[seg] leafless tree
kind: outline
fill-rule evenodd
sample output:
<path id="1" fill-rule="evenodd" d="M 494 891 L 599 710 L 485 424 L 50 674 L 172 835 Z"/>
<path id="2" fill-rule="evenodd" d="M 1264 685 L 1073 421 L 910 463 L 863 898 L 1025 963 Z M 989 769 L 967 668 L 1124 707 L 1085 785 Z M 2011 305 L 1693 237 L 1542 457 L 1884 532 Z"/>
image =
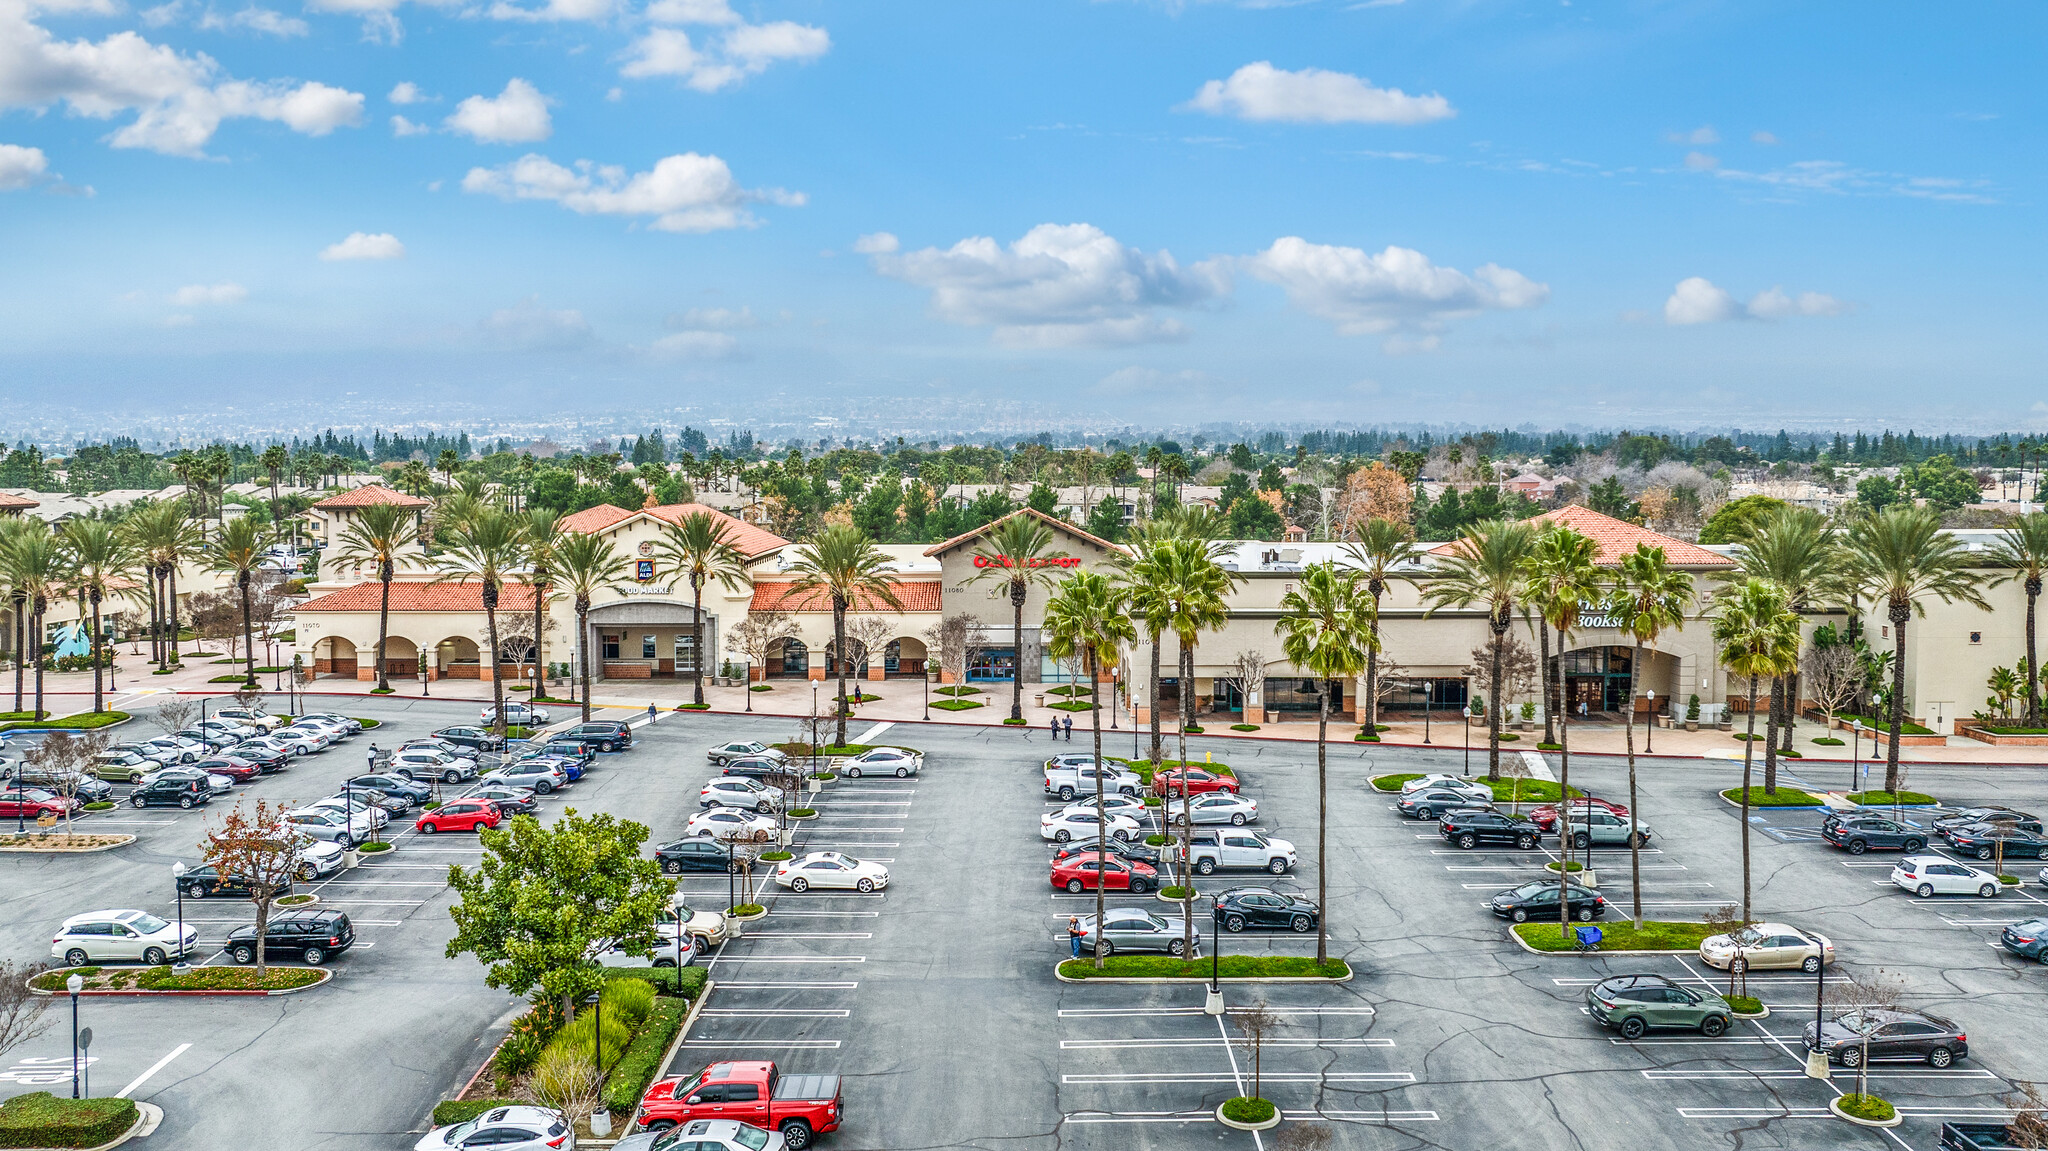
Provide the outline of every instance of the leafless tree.
<path id="1" fill-rule="evenodd" d="M 1473 663 L 1465 671 L 1465 675 L 1476 682 L 1487 680 L 1490 674 L 1494 644 L 1500 645 L 1501 689 L 1502 699 L 1487 701 L 1487 706 L 1497 709 L 1504 725 L 1509 719 L 1506 701 L 1534 698 L 1538 678 L 1538 665 L 1534 655 L 1511 629 L 1471 650 Z"/>
<path id="2" fill-rule="evenodd" d="M 199 712 L 199 706 L 194 700 L 172 696 L 158 704 L 151 717 L 152 723 L 167 734 L 174 733 L 190 726 Z"/>
<path id="3" fill-rule="evenodd" d="M 1870 1036 L 1888 1020 L 1881 1013 L 1895 1008 L 1903 987 L 1903 979 L 1880 968 L 1847 976 L 1829 987 L 1826 996 L 1827 1002 L 1840 1011 L 1835 1021 L 1863 1038 L 1857 1066 L 1858 1080 L 1857 1094 L 1867 1094 L 1868 1047 Z"/>
<path id="4" fill-rule="evenodd" d="M 561 1112 L 565 1120 L 572 1128 L 587 1121 L 603 1103 L 604 1077 L 588 1057 L 570 1044 L 545 1052 L 535 1070 L 521 1081 L 517 1091 L 521 1098 Z M 601 1036 L 594 1041 L 602 1044 Z"/>
<path id="5" fill-rule="evenodd" d="M 799 628 L 788 613 L 777 611 L 753 611 L 746 618 L 732 626 L 727 633 L 727 644 L 747 656 L 751 667 L 761 668 L 765 677 L 768 661 L 785 639 L 792 638 L 798 634 Z"/>
<path id="6" fill-rule="evenodd" d="M 1803 692 L 1819 703 L 1831 728 L 1835 714 L 1852 703 L 1863 686 L 1864 672 L 1861 658 L 1851 645 L 1839 643 L 1825 647 L 1809 646 L 1801 658 L 1799 671 Z"/>
<path id="7" fill-rule="evenodd" d="M 0 960 L 0 1055 L 39 1037 L 49 1029 L 54 1021 L 46 1017 L 47 1010 L 54 1001 L 54 997 L 34 993 L 28 987 L 28 981 L 43 970 L 45 965 L 33 963 L 16 964 L 11 961 Z"/>
<path id="8" fill-rule="evenodd" d="M 1709 910 L 1702 918 L 1708 931 L 1713 934 L 1734 936 L 1745 924 L 1738 907 L 1733 904 L 1725 904 Z M 1731 962 L 1729 970 L 1728 995 L 1746 994 L 1746 965 Z M 1740 956 L 1740 944 L 1737 943 L 1736 956 Z"/>
<path id="9" fill-rule="evenodd" d="M 973 656 L 987 646 L 986 627 L 969 614 L 960 613 L 945 618 L 927 630 L 924 635 L 928 648 L 935 653 L 941 669 L 948 673 L 956 689 L 964 685 Z M 960 694 L 956 691 L 944 694 Z"/>
<path id="10" fill-rule="evenodd" d="M 2037 1084 L 2029 1081 L 2016 1080 L 2012 1083 L 2014 1090 L 2001 1101 L 2014 1111 L 2014 1118 L 2008 1126 L 2007 1134 L 2011 1147 L 2033 1149 L 2048 1149 L 2048 1101 Z"/>
<path id="11" fill-rule="evenodd" d="M 60 730 L 51 732 L 39 746 L 24 754 L 23 763 L 34 768 L 47 781 L 43 786 L 67 799 L 77 799 L 95 758 L 109 746 L 112 737 L 106 731 L 77 735 Z M 67 805 L 65 832 L 67 837 L 73 833 L 72 817 L 69 813 L 76 805 Z"/>
<path id="12" fill-rule="evenodd" d="M 870 666 L 881 658 L 881 651 L 890 638 L 894 627 L 888 619 L 874 614 L 848 618 L 845 627 L 848 644 L 848 661 L 855 666 Z M 852 694 L 861 694 L 857 686 Z"/>
<path id="13" fill-rule="evenodd" d="M 1237 653 L 1226 674 L 1216 677 L 1219 682 L 1235 686 L 1243 707 L 1242 723 L 1255 723 L 1250 711 L 1250 698 L 1263 682 L 1266 660 L 1258 650 L 1245 650 Z"/>
<path id="14" fill-rule="evenodd" d="M 1246 1007 L 1230 1012 L 1232 1017 L 1252 1047 L 1253 1079 L 1253 1097 L 1262 1099 L 1262 1045 L 1279 1024 L 1279 1017 L 1271 1011 L 1265 1001 L 1259 999 Z"/>

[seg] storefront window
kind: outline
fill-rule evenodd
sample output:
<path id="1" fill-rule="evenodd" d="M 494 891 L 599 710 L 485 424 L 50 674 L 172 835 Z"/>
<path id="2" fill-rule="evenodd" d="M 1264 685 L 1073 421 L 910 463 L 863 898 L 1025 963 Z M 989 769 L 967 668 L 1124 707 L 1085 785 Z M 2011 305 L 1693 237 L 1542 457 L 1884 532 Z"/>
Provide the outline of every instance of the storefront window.
<path id="1" fill-rule="evenodd" d="M 641 659 L 657 659 L 657 636 L 650 634 L 644 634 L 641 641 Z"/>
<path id="2" fill-rule="evenodd" d="M 1264 681 L 1264 707 L 1271 710 L 1316 712 L 1319 707 L 1316 681 L 1311 678 L 1269 678 Z M 1333 715 L 1343 709 L 1343 682 L 1334 680 L 1328 682 L 1330 711 Z"/>
<path id="3" fill-rule="evenodd" d="M 968 666 L 968 680 L 973 681 L 1009 681 L 1014 679 L 1016 674 L 1016 656 L 1013 648 L 989 648 L 975 653 Z"/>
<path id="4" fill-rule="evenodd" d="M 621 636 L 617 634 L 603 634 L 602 639 L 602 650 L 603 658 L 607 660 L 618 660 L 620 656 L 620 650 Z"/>
<path id="5" fill-rule="evenodd" d="M 695 658 L 695 637 L 693 633 L 684 632 L 676 634 L 674 642 L 674 657 L 676 672 L 680 674 L 694 674 L 696 669 Z"/>

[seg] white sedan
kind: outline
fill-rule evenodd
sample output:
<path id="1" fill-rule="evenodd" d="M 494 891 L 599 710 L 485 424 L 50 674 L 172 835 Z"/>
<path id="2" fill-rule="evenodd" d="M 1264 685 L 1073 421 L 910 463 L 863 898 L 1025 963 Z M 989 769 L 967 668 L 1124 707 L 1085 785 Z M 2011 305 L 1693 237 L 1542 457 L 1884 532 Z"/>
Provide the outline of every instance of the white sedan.
<path id="1" fill-rule="evenodd" d="M 1468 783 L 1463 777 L 1454 774 L 1440 773 L 1429 773 L 1407 781 L 1400 787 L 1403 795 L 1428 787 Z"/>
<path id="2" fill-rule="evenodd" d="M 686 827 L 685 836 L 706 837 L 724 841 L 739 839 L 772 838 L 777 830 L 776 820 L 757 813 L 722 806 L 703 811 L 691 818 Z"/>
<path id="3" fill-rule="evenodd" d="M 1196 796 L 1183 807 L 1177 803 L 1172 806 L 1170 818 L 1175 824 L 1228 824 L 1241 826 L 1258 818 L 1258 808 L 1255 800 L 1226 792 L 1214 792 Z"/>
<path id="4" fill-rule="evenodd" d="M 778 787 L 761 784 L 748 777 L 713 777 L 700 791 L 700 807 L 722 806 L 749 809 L 765 815 L 771 812 L 783 799 L 783 790 Z"/>
<path id="5" fill-rule="evenodd" d="M 334 742 L 328 734 L 317 730 L 286 727 L 258 740 L 262 744 L 279 746 L 297 756 L 304 756 L 324 750 Z"/>
<path id="6" fill-rule="evenodd" d="M 921 770 L 923 759 L 922 753 L 899 747 L 874 747 L 839 763 L 838 768 L 841 774 L 848 778 L 859 778 L 865 774 L 883 774 L 903 778 L 916 774 Z"/>
<path id="7" fill-rule="evenodd" d="M 1097 837 L 1099 828 L 1112 839 L 1129 840 L 1137 837 L 1141 830 L 1137 821 L 1126 815 L 1110 814 L 1104 824 L 1090 804 L 1080 810 L 1069 809 L 1044 815 L 1041 820 L 1041 837 L 1057 843 L 1065 843 L 1077 839 L 1091 841 Z"/>
<path id="8" fill-rule="evenodd" d="M 1943 856 L 1923 856 L 1906 857 L 1898 861 L 1891 873 L 1892 881 L 1898 886 L 1923 898 L 1939 894 L 1975 895 L 1991 899 L 2000 893 L 2001 885 L 1995 874 L 1958 863 Z"/>
<path id="9" fill-rule="evenodd" d="M 804 892 L 812 887 L 827 888 L 847 888 L 866 893 L 886 888 L 890 874 L 882 865 L 857 859 L 839 852 L 821 851 L 810 853 L 803 857 L 781 863 L 774 874 L 775 882 L 796 892 Z"/>
<path id="10" fill-rule="evenodd" d="M 1405 797 L 1425 788 L 1434 788 L 1449 792 L 1461 798 L 1479 803 L 1492 803 L 1495 797 L 1491 788 L 1483 782 L 1452 776 L 1432 775 L 1403 785 L 1402 794 Z"/>
<path id="11" fill-rule="evenodd" d="M 1142 799 L 1121 795 L 1106 795 L 1101 804 L 1103 812 L 1113 815 L 1124 815 L 1141 822 L 1145 819 L 1148 808 Z M 1096 802 L 1091 798 L 1084 798 L 1066 806 L 1058 814 L 1064 814 L 1096 810 Z"/>

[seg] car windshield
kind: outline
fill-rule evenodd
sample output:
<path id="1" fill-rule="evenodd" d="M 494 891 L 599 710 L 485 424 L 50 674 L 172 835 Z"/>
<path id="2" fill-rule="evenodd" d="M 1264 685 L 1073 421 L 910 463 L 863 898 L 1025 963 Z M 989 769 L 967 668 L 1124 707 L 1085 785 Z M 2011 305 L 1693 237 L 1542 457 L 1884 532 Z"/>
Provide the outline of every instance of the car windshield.
<path id="1" fill-rule="evenodd" d="M 1531 897 L 1554 888 L 1554 884 L 1544 881 L 1533 881 L 1512 889 L 1510 894 L 1521 897 Z"/>
<path id="2" fill-rule="evenodd" d="M 1755 926 L 1746 926 L 1731 934 L 1730 938 L 1736 944 L 1747 947 L 1759 945 L 1765 937 Z"/>
<path id="3" fill-rule="evenodd" d="M 742 1123 L 733 1136 L 733 1141 L 749 1151 L 759 1151 L 766 1146 L 769 1136 L 767 1131 Z"/>
<path id="4" fill-rule="evenodd" d="M 478 1128 L 481 1122 L 481 1118 L 467 1121 L 457 1125 L 447 1132 L 444 1141 L 450 1147 L 459 1146 L 465 1138 Z"/>
<path id="5" fill-rule="evenodd" d="M 168 922 L 148 913 L 144 913 L 128 921 L 130 926 L 137 931 L 144 934 L 154 933 L 168 926 Z"/>

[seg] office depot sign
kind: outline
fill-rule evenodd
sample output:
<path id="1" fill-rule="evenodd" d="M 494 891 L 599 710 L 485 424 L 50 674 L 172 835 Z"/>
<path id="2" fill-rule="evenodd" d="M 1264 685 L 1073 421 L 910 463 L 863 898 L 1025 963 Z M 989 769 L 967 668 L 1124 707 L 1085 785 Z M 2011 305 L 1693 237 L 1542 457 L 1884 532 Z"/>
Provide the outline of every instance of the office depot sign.
<path id="1" fill-rule="evenodd" d="M 974 565 L 979 568 L 1001 567 L 1005 568 L 1022 566 L 1028 568 L 1056 567 L 1063 568 L 1077 568 L 1082 562 L 1079 557 L 1026 557 L 1021 564 L 1007 556 L 990 556 L 976 554 L 972 557 Z"/>

